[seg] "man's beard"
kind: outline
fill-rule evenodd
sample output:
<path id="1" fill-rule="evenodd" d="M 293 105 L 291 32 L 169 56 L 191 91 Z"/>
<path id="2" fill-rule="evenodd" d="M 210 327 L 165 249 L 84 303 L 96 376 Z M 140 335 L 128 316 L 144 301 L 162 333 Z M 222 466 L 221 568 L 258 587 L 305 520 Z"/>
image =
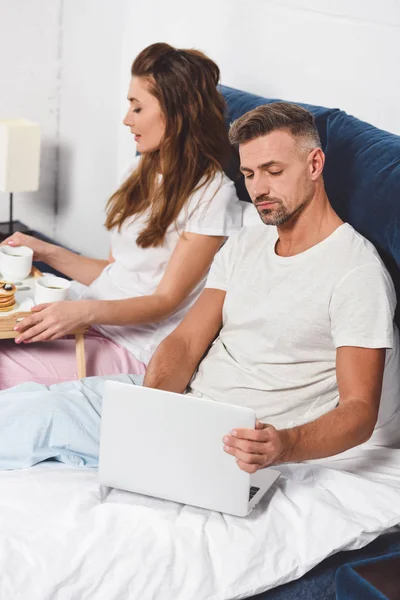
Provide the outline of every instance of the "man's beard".
<path id="1" fill-rule="evenodd" d="M 274 205 L 274 208 L 265 208 L 259 209 L 257 205 L 256 206 L 258 212 L 260 217 L 264 224 L 268 225 L 272 225 L 276 226 L 281 225 L 289 220 L 297 210 L 290 213 L 282 203 L 282 202 L 272 198 L 268 198 L 267 200 L 276 202 L 279 206 Z"/>
<path id="2" fill-rule="evenodd" d="M 258 197 L 255 205 L 260 217 L 264 224 L 268 225 L 279 226 L 287 222 L 300 213 L 313 197 L 313 190 L 310 185 L 310 189 L 305 189 L 302 200 L 293 211 L 289 211 L 280 200 L 266 195 Z M 276 203 L 273 208 L 265 208 L 259 209 L 257 205 L 267 201 Z"/>

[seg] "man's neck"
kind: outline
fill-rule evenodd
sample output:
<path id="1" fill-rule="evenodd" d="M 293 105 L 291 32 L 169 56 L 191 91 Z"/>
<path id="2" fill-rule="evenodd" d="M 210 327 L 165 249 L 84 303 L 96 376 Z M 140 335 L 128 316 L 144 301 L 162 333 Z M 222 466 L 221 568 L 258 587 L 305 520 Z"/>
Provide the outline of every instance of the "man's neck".
<path id="1" fill-rule="evenodd" d="M 307 250 L 322 241 L 334 232 L 343 222 L 333 209 L 323 188 L 299 214 L 295 216 L 288 222 L 277 227 L 279 239 L 276 245 L 276 253 L 281 256 L 286 257 L 293 256 Z"/>

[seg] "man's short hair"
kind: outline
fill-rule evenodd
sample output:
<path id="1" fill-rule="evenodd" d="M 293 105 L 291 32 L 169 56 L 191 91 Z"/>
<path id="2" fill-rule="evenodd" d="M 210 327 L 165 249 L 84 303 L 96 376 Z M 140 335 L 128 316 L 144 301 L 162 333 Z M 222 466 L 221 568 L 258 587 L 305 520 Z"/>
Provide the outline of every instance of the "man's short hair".
<path id="1" fill-rule="evenodd" d="M 310 150 L 316 147 L 321 148 L 321 143 L 317 127 L 316 127 L 313 115 L 305 109 L 295 104 L 287 102 L 275 102 L 268 104 L 259 106 L 243 115 L 232 123 L 229 132 L 229 138 L 232 145 L 237 146 L 277 130 L 283 130 L 289 132 L 292 136 L 298 140 L 300 146 L 305 149 Z"/>

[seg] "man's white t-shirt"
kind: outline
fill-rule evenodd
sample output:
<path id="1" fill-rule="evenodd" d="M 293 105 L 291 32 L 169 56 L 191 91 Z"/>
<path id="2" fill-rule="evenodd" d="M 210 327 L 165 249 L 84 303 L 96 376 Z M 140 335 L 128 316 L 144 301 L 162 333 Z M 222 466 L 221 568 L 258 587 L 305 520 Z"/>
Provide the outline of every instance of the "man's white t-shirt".
<path id="1" fill-rule="evenodd" d="M 220 172 L 208 185 L 204 186 L 192 195 L 178 217 L 177 221 L 169 227 L 162 246 L 143 249 L 136 244 L 137 237 L 146 225 L 147 213 L 128 219 L 119 231 L 115 229 L 111 232 L 111 251 L 114 261 L 104 269 L 100 276 L 88 287 L 74 281 L 71 287 L 71 297 L 75 299 L 88 298 L 86 299 L 112 300 L 151 295 L 156 289 L 161 280 L 182 232 L 188 232 L 212 236 L 229 236 L 241 229 L 243 222 L 243 202 L 238 200 L 234 185 L 228 177 Z M 134 326 L 112 326 L 96 325 L 96 329 L 128 350 L 140 361 L 147 363 L 159 344 L 179 323 L 204 288 L 206 274 L 174 314 L 163 322 Z M 140 160 L 138 156 L 125 175 L 125 179 L 136 168 Z"/>
<path id="2" fill-rule="evenodd" d="M 223 309 L 223 326 L 217 339 L 201 363 L 190 385 L 189 393 L 210 397 L 214 400 L 254 408 L 260 420 L 282 429 L 310 422 L 337 406 L 339 398 L 336 376 L 336 349 L 341 346 L 356 346 L 368 348 L 387 348 L 379 425 L 387 425 L 396 411 L 400 411 L 400 377 L 397 329 L 392 325 L 396 301 L 393 284 L 375 248 L 346 222 L 336 229 L 329 237 L 306 251 L 289 258 L 276 255 L 277 229 L 263 224 L 245 228 L 227 241 L 214 260 L 206 286 L 226 291 Z"/>

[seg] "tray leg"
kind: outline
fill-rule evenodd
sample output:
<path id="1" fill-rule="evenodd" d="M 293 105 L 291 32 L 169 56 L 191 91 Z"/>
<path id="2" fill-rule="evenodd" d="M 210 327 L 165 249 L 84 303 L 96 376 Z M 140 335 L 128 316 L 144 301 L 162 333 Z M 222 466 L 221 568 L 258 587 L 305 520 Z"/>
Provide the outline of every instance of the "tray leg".
<path id="1" fill-rule="evenodd" d="M 82 333 L 75 334 L 76 346 L 76 356 L 77 364 L 78 378 L 80 379 L 86 377 L 86 362 L 85 358 L 84 339 L 84 334 Z"/>

